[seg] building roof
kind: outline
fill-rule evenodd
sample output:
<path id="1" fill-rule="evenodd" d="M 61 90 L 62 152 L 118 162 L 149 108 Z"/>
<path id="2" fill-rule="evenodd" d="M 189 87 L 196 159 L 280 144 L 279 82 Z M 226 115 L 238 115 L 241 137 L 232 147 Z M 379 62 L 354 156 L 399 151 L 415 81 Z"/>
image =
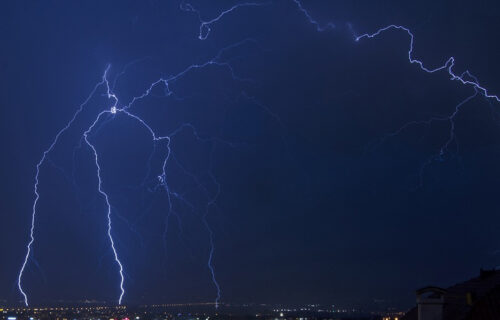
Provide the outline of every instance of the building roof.
<path id="1" fill-rule="evenodd" d="M 474 320 L 478 319 L 485 320 L 500 320 L 500 270 L 481 270 L 479 276 L 458 284 L 452 286 L 440 292 L 444 295 L 443 320 Z M 415 307 L 406 313 L 402 320 L 418 320 L 418 309 Z M 425 291 L 428 287 L 417 290 L 417 294 Z"/>

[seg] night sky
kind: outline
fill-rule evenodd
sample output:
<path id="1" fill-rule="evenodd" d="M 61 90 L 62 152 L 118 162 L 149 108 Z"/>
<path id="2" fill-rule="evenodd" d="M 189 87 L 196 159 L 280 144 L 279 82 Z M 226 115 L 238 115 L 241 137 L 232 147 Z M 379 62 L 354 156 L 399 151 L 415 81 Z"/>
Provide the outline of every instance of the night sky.
<path id="1" fill-rule="evenodd" d="M 375 301 L 406 308 L 414 303 L 414 289 L 427 285 L 447 286 L 476 275 L 480 269 L 500 266 L 500 203 L 498 199 L 500 172 L 500 104 L 480 95 L 463 105 L 455 117 L 455 138 L 441 157 L 436 156 L 450 137 L 450 122 L 444 121 L 409 126 L 392 136 L 407 123 L 451 115 L 458 104 L 474 93 L 474 89 L 449 80 L 447 72 L 428 74 L 408 62 L 409 36 L 393 29 L 378 37 L 355 42 L 352 35 L 371 32 L 389 24 L 403 25 L 414 31 L 416 57 L 432 68 L 443 64 L 451 55 L 457 59 L 456 73 L 470 70 L 491 93 L 500 94 L 498 31 L 500 27 L 500 5 L 495 1 L 303 1 L 303 5 L 320 24 L 334 23 L 336 27 L 319 33 L 292 0 L 277 0 L 265 6 L 239 8 L 212 25 L 207 40 L 198 40 L 200 22 L 196 13 L 181 10 L 179 1 L 8 1 L 0 9 L 0 126 L 2 142 L 0 165 L 0 303 L 19 305 L 22 299 L 16 284 L 29 239 L 35 168 L 45 150 L 110 67 L 108 76 L 122 107 L 160 78 L 176 74 L 193 64 L 201 64 L 220 54 L 220 60 L 231 64 L 236 80 L 228 68 L 215 65 L 191 71 L 170 85 L 171 96 L 160 85 L 131 109 L 163 136 L 182 128 L 172 139 L 167 172 L 168 187 L 186 201 L 175 200 L 171 211 L 165 190 L 158 186 L 161 161 L 167 154 L 165 143 L 158 143 L 154 152 L 151 137 L 142 125 L 121 113 L 105 116 L 89 137 L 99 153 L 103 186 L 112 203 L 113 235 L 125 272 L 125 304 L 145 303 L 213 301 L 217 294 L 207 266 L 211 243 L 203 215 L 213 231 L 215 273 L 224 302 L 310 303 L 372 305 Z M 91 149 L 80 139 L 99 113 L 112 105 L 102 85 L 41 166 L 34 248 L 22 281 L 33 305 L 88 300 L 116 303 L 119 293 L 119 274 L 108 242 L 105 200 L 97 191 L 96 169 Z M 238 1 L 192 0 L 190 4 L 200 12 L 202 20 L 210 20 Z M 221 186 L 216 205 L 205 208 Z"/>

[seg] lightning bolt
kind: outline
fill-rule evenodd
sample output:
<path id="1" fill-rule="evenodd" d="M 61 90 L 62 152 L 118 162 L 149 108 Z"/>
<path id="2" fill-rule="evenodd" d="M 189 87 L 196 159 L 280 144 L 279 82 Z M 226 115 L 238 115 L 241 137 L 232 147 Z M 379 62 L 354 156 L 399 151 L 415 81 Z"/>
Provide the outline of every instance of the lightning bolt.
<path id="1" fill-rule="evenodd" d="M 413 54 L 415 38 L 414 34 L 407 27 L 396 25 L 390 25 L 379 29 L 373 33 L 367 33 L 354 37 L 355 41 L 358 42 L 363 39 L 372 39 L 382 35 L 384 33 L 391 30 L 399 30 L 405 32 L 409 36 L 410 40 L 408 54 L 408 59 L 411 64 L 416 64 L 422 70 L 428 73 L 435 73 L 441 71 L 447 71 L 452 81 L 457 81 L 463 85 L 472 87 L 484 95 L 487 99 L 493 99 L 500 103 L 500 98 L 496 95 L 490 93 L 488 89 L 481 85 L 476 77 L 475 77 L 468 71 L 465 72 L 459 75 L 455 73 L 453 69 L 455 65 L 455 57 L 450 57 L 443 65 L 432 68 L 426 67 L 422 61 L 414 58 Z"/>
<path id="2" fill-rule="evenodd" d="M 35 182 L 34 187 L 35 198 L 33 204 L 30 235 L 26 254 L 18 275 L 18 288 L 23 298 L 25 306 L 29 305 L 28 295 L 23 287 L 22 278 L 29 260 L 32 253 L 32 247 L 35 241 L 35 231 L 38 202 L 40 198 L 39 189 L 39 176 L 42 165 L 49 160 L 48 155 L 56 146 L 60 138 L 72 125 L 99 88 L 104 86 L 106 90 L 105 94 L 111 102 L 109 109 L 101 111 L 83 134 L 79 144 L 73 152 L 73 161 L 76 155 L 76 149 L 81 147 L 82 139 L 92 152 L 96 168 L 96 174 L 98 181 L 97 189 L 99 193 L 105 200 L 107 211 L 107 234 L 116 264 L 117 264 L 120 278 L 118 304 L 122 304 L 125 293 L 125 287 L 124 266 L 120 259 L 113 236 L 112 219 L 112 208 L 110 198 L 103 188 L 103 180 L 101 176 L 102 169 L 99 162 L 99 154 L 97 149 L 90 139 L 91 134 L 119 115 L 123 115 L 136 121 L 150 133 L 155 147 L 157 142 L 166 141 L 167 154 L 163 160 L 160 174 L 158 176 L 159 185 L 166 191 L 169 207 L 165 225 L 165 236 L 171 214 L 175 213 L 173 209 L 173 198 L 194 207 L 179 194 L 171 190 L 168 183 L 166 169 L 172 154 L 170 143 L 172 138 L 184 128 L 191 128 L 195 137 L 200 141 L 216 143 L 221 142 L 232 146 L 234 144 L 215 138 L 205 139 L 200 136 L 194 126 L 188 123 L 183 124 L 167 136 L 159 136 L 145 120 L 135 114 L 131 110 L 137 102 L 149 96 L 154 88 L 158 86 L 164 86 L 166 96 L 174 95 L 169 86 L 190 72 L 212 66 L 226 70 L 234 81 L 251 82 L 251 79 L 241 78 L 235 72 L 229 61 L 224 61 L 221 56 L 229 50 L 247 43 L 255 43 L 253 39 L 245 39 L 220 50 L 215 57 L 201 64 L 193 64 L 174 75 L 165 78 L 161 78 L 151 83 L 141 95 L 133 97 L 129 103 L 121 105 L 119 100 L 114 90 L 118 78 L 123 75 L 130 64 L 126 65 L 123 71 L 119 73 L 112 86 L 108 79 L 108 73 L 111 65 L 107 66 L 100 82 L 96 85 L 87 98 L 78 108 L 70 120 L 56 135 L 49 147 L 45 150 L 36 166 Z M 221 289 L 216 279 L 213 261 L 215 249 L 214 236 L 207 219 L 211 207 L 213 207 L 220 193 L 220 185 L 210 172 L 210 177 L 217 188 L 216 194 L 208 197 L 205 213 L 201 217 L 209 235 L 209 248 L 208 266 L 211 278 L 217 291 L 216 306 L 218 306 L 221 296 Z M 211 194 L 194 175 L 183 169 L 204 190 L 207 195 Z M 209 157 L 211 164 L 213 154 Z"/>
<path id="3" fill-rule="evenodd" d="M 480 84 L 479 80 L 467 70 L 459 75 L 454 71 L 455 61 L 455 57 L 450 57 L 443 65 L 432 68 L 425 66 L 423 62 L 413 56 L 415 37 L 413 33 L 407 27 L 395 25 L 390 25 L 379 29 L 375 32 L 370 34 L 366 33 L 354 38 L 356 42 L 365 39 L 372 39 L 381 35 L 385 32 L 392 30 L 397 30 L 405 32 L 409 37 L 408 61 L 412 64 L 415 64 L 423 71 L 430 74 L 443 71 L 448 73 L 451 81 L 456 81 L 465 86 L 472 87 L 474 93 L 466 98 L 455 107 L 452 113 L 447 116 L 441 117 L 433 117 L 424 121 L 413 121 L 405 124 L 399 129 L 387 136 L 395 136 L 411 126 L 418 125 L 429 125 L 435 122 L 449 122 L 450 129 L 448 138 L 436 154 L 431 155 L 421 166 L 419 172 L 419 187 L 423 186 L 424 175 L 425 169 L 435 161 L 443 161 L 446 154 L 451 144 L 456 141 L 455 136 L 455 118 L 463 106 L 468 103 L 481 93 L 485 98 L 500 102 L 499 97 L 489 92 L 487 88 Z"/>
<path id="4" fill-rule="evenodd" d="M 457 81 L 466 86 L 471 86 L 476 90 L 483 94 L 486 98 L 493 99 L 500 103 L 500 98 L 496 95 L 490 93 L 488 89 L 479 83 L 478 79 L 472 75 L 468 70 L 460 75 L 456 74 L 453 68 L 455 65 L 455 57 L 450 57 L 443 65 L 431 68 L 425 66 L 423 61 L 414 58 L 413 54 L 415 37 L 409 28 L 399 25 L 392 24 L 381 28 L 372 33 L 366 33 L 359 35 L 354 34 L 351 24 L 349 28 L 353 33 L 353 37 L 356 42 L 366 39 L 373 39 L 378 37 L 388 31 L 395 30 L 403 31 L 409 36 L 410 40 L 408 54 L 408 59 L 411 64 L 416 64 L 424 71 L 428 73 L 433 73 L 446 70 L 450 76 L 450 80 Z M 208 21 L 203 20 L 199 11 L 195 9 L 192 5 L 183 1 L 181 4 L 181 9 L 196 13 L 200 21 L 200 33 L 198 38 L 201 40 L 206 40 L 210 32 L 210 25 L 218 22 L 224 16 L 233 12 L 238 8 L 248 6 L 259 6 L 268 5 L 271 3 L 260 3 L 248 2 L 237 4 L 230 8 L 221 12 L 216 18 Z M 303 5 L 300 0 L 289 0 L 296 4 L 298 9 L 305 17 L 309 23 L 315 26 L 318 32 L 322 32 L 326 30 L 335 28 L 335 23 L 329 22 L 323 25 L 318 22 Z"/>
<path id="5" fill-rule="evenodd" d="M 327 30 L 329 29 L 333 29 L 335 28 L 335 24 L 331 22 L 326 23 L 325 25 L 321 25 L 318 21 L 313 18 L 307 10 L 303 7 L 302 3 L 298 0 L 292 0 L 297 6 L 300 12 L 302 12 L 304 16 L 305 16 L 309 23 L 313 24 L 318 32 L 322 32 Z"/>
<path id="6" fill-rule="evenodd" d="M 453 56 L 447 59 L 444 64 L 432 68 L 425 65 L 423 61 L 414 57 L 413 53 L 414 49 L 415 37 L 411 30 L 405 26 L 392 24 L 381 28 L 372 33 L 356 34 L 351 24 L 347 24 L 348 29 L 352 35 L 355 42 L 359 42 L 366 39 L 374 39 L 383 36 L 384 33 L 391 31 L 401 31 L 407 34 L 409 38 L 409 46 L 407 55 L 409 63 L 417 65 L 419 69 L 427 73 L 431 74 L 439 72 L 447 72 L 451 81 L 456 81 L 465 86 L 470 87 L 474 90 L 473 94 L 469 96 L 457 105 L 452 113 L 447 116 L 441 117 L 433 117 L 424 121 L 412 121 L 403 125 L 400 129 L 381 138 L 381 142 L 390 137 L 396 136 L 407 128 L 416 125 L 429 125 L 434 122 L 449 122 L 450 126 L 449 136 L 445 143 L 441 146 L 437 154 L 431 155 L 428 160 L 423 163 L 419 171 L 420 187 L 423 183 L 423 175 L 425 168 L 434 161 L 442 161 L 451 144 L 456 141 L 455 136 L 455 118 L 463 106 L 479 95 L 496 102 L 500 102 L 499 96 L 490 92 L 476 77 L 467 70 L 459 75 L 454 69 L 456 62 Z M 191 5 L 183 2 L 180 7 L 187 11 L 191 11 L 196 13 L 200 19 L 200 30 L 199 39 L 203 40 L 207 39 L 210 29 L 208 26 L 219 21 L 221 17 L 232 12 L 236 7 L 249 5 L 248 3 L 242 3 L 222 12 L 217 18 L 206 22 L 202 20 L 200 12 Z M 328 22 L 324 24 L 319 23 L 304 6 L 300 0 L 289 0 L 295 4 L 298 9 L 309 23 L 315 26 L 317 32 L 322 32 L 337 28 L 333 22 Z M 203 30 L 208 31 L 203 34 Z M 251 6 L 256 4 L 250 3 Z"/>
<path id="7" fill-rule="evenodd" d="M 118 256 L 118 255 L 113 238 L 112 232 L 111 206 L 108 194 L 104 191 L 102 187 L 101 168 L 99 164 L 98 154 L 96 149 L 94 145 L 89 141 L 88 136 L 104 114 L 112 113 L 116 113 L 116 107 L 112 107 L 111 111 L 104 111 L 99 114 L 96 119 L 88 129 L 83 133 L 84 139 L 87 144 L 91 149 L 93 153 L 96 166 L 97 170 L 98 184 L 98 190 L 100 194 L 104 197 L 106 203 L 107 209 L 107 217 L 108 223 L 107 234 L 109 238 L 115 261 L 119 265 L 120 283 L 120 288 L 121 292 L 119 297 L 118 302 L 121 306 L 123 296 L 125 293 L 124 287 L 124 283 L 123 266 Z"/>
<path id="8" fill-rule="evenodd" d="M 33 244 L 35 240 L 35 226 L 37 210 L 37 206 L 40 196 L 38 191 L 39 185 L 39 176 L 42 165 L 46 162 L 48 154 L 53 150 L 59 140 L 60 136 L 69 129 L 79 115 L 101 85 L 107 82 L 106 77 L 109 70 L 109 65 L 105 71 L 101 81 L 95 86 L 85 101 L 80 105 L 75 113 L 68 123 L 57 133 L 54 139 L 47 149 L 43 153 L 41 158 L 36 165 L 36 169 L 34 189 L 35 198 L 32 207 L 31 226 L 29 240 L 25 257 L 18 275 L 18 288 L 23 297 L 25 305 L 28 306 L 28 297 L 22 286 L 22 277 L 31 254 Z"/>
<path id="9" fill-rule="evenodd" d="M 431 156 L 421 165 L 418 176 L 419 176 L 419 187 L 423 186 L 423 182 L 425 169 L 435 161 L 444 161 L 446 155 L 449 151 L 450 145 L 455 142 L 456 144 L 455 126 L 455 119 L 462 107 L 478 96 L 479 92 L 477 89 L 474 89 L 474 93 L 466 98 L 455 106 L 454 111 L 450 115 L 437 117 L 432 117 L 426 120 L 418 121 L 412 121 L 405 124 L 397 130 L 391 133 L 386 135 L 380 139 L 380 143 L 384 142 L 389 138 L 397 136 L 407 129 L 413 126 L 429 126 L 433 123 L 438 122 L 448 122 L 450 127 L 447 140 L 439 147 L 439 151 Z M 458 144 L 456 146 L 458 149 Z"/>
<path id="10" fill-rule="evenodd" d="M 246 2 L 237 4 L 221 12 L 214 18 L 210 20 L 206 20 L 202 19 L 200 11 L 196 9 L 190 4 L 182 1 L 180 5 L 180 9 L 187 12 L 191 12 L 195 13 L 198 17 L 200 23 L 198 39 L 202 40 L 206 40 L 211 32 L 211 25 L 216 23 L 222 19 L 225 16 L 235 11 L 240 8 L 247 7 L 256 7 L 270 5 L 271 2 L 262 3 L 252 2 Z"/>
<path id="11" fill-rule="evenodd" d="M 214 194 L 210 193 L 196 177 L 181 166 L 173 155 L 170 145 L 172 139 L 178 130 L 167 136 L 159 136 L 146 121 L 131 111 L 136 102 L 149 96 L 154 88 L 158 86 L 164 86 L 166 96 L 174 95 L 169 86 L 190 72 L 211 66 L 215 66 L 227 70 L 235 81 L 249 82 L 252 80 L 240 77 L 235 72 L 229 61 L 222 60 L 222 54 L 229 49 L 254 40 L 248 39 L 224 48 L 212 59 L 200 64 L 193 64 L 173 76 L 159 79 L 151 83 L 141 95 L 132 98 L 130 102 L 122 105 L 114 91 L 117 78 L 111 87 L 107 77 L 110 68 L 108 64 L 100 82 L 97 83 L 87 98 L 77 109 L 73 116 L 56 135 L 36 165 L 34 183 L 34 199 L 32 207 L 31 224 L 28 243 L 26 247 L 26 253 L 18 275 L 18 288 L 23 298 L 25 305 L 29 305 L 28 295 L 23 287 L 23 275 L 32 254 L 32 248 L 35 241 L 35 231 L 37 211 L 37 206 L 40 198 L 39 189 L 39 177 L 41 168 L 48 160 L 48 155 L 56 146 L 60 138 L 72 125 L 101 86 L 105 86 L 107 98 L 112 101 L 109 108 L 100 112 L 82 136 L 83 140 L 92 152 L 95 162 L 98 181 L 97 189 L 105 201 L 107 208 L 107 233 L 120 276 L 120 292 L 118 303 L 122 303 L 125 292 L 124 266 L 120 260 L 113 237 L 112 220 L 112 208 L 109 195 L 104 191 L 98 150 L 89 138 L 91 133 L 96 130 L 98 125 L 104 125 L 103 118 L 114 119 L 121 115 L 135 120 L 150 133 L 155 146 L 157 142 L 166 141 L 167 145 L 167 153 L 162 163 L 161 171 L 158 177 L 159 183 L 166 192 L 169 205 L 169 211 L 167 215 L 166 226 L 170 215 L 174 213 L 172 201 L 175 199 L 182 202 L 187 202 L 182 196 L 170 189 L 166 171 L 169 161 L 173 160 L 205 191 L 208 200 L 202 218 L 209 235 L 210 250 L 207 264 L 209 269 L 212 280 L 217 291 L 216 306 L 218 306 L 221 296 L 221 290 L 216 278 L 213 260 L 215 252 L 214 234 L 208 222 L 208 218 L 211 208 L 215 206 L 221 190 L 220 185 L 211 173 L 208 173 L 217 190 Z M 468 71 L 459 74 L 454 70 L 455 64 L 455 57 L 449 57 L 444 64 L 433 68 L 427 66 L 413 55 L 415 38 L 410 29 L 400 25 L 389 25 L 373 32 L 352 36 L 355 42 L 381 37 L 385 33 L 391 31 L 405 32 L 409 36 L 408 63 L 417 65 L 419 69 L 427 73 L 447 72 L 451 80 L 473 89 L 474 93 L 457 105 L 452 114 L 445 117 L 435 117 L 424 121 L 407 123 L 398 130 L 389 136 L 398 134 L 410 126 L 415 125 L 427 125 L 435 121 L 446 121 L 450 123 L 450 129 L 448 139 L 441 147 L 438 153 L 434 155 L 422 166 L 421 171 L 436 158 L 441 158 L 447 153 L 450 146 L 455 140 L 455 117 L 464 105 L 480 95 L 500 103 L 500 98 L 491 92 L 475 77 Z M 205 41 L 211 33 L 213 25 L 219 22 L 226 16 L 244 7 L 259 7 L 270 5 L 272 2 L 246 2 L 235 5 L 221 12 L 212 19 L 203 19 L 201 13 L 190 4 L 182 1 L 180 5 L 180 10 L 196 13 L 200 24 L 198 38 Z M 309 23 L 313 25 L 318 32 L 335 29 L 335 24 L 331 22 L 322 24 L 315 19 L 299 0 L 291 0 Z M 203 141 L 195 129 L 191 127 L 196 138 Z M 189 127 L 189 124 L 183 124 L 181 128 Z M 124 75 L 124 71 L 118 75 Z M 210 161 L 213 156 L 213 148 Z"/>

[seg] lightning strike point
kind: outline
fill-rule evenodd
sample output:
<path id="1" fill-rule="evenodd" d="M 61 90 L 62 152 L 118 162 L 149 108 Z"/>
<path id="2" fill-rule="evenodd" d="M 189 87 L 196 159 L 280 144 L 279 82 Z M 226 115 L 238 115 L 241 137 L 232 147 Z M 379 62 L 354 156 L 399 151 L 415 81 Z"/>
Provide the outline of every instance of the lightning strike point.
<path id="1" fill-rule="evenodd" d="M 111 107 L 110 111 L 112 114 L 116 114 L 117 113 L 117 109 L 116 106 L 112 106 L 114 107 Z"/>

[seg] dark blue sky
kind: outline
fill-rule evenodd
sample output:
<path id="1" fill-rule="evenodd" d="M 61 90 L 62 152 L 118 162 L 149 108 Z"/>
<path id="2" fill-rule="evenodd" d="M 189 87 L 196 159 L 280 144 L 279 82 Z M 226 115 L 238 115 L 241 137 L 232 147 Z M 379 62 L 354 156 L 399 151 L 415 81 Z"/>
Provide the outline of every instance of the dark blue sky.
<path id="1" fill-rule="evenodd" d="M 477 274 L 480 267 L 493 268 L 500 263 L 498 186 L 500 150 L 499 104 L 479 96 L 462 107 L 455 119 L 456 140 L 441 159 L 432 158 L 449 138 L 449 122 L 411 126 L 393 138 L 382 139 L 407 123 L 450 114 L 473 90 L 450 81 L 446 72 L 429 75 L 407 61 L 408 35 L 393 30 L 373 40 L 353 41 L 353 33 L 371 32 L 391 23 L 408 26 L 416 36 L 414 55 L 430 66 L 438 66 L 454 55 L 458 74 L 468 69 L 492 92 L 500 93 L 497 33 L 500 26 L 500 6 L 494 1 L 305 1 L 302 5 L 321 23 L 334 22 L 337 28 L 319 34 L 291 1 L 279 0 L 268 6 L 240 8 L 213 25 L 208 40 L 198 41 L 199 20 L 194 13 L 180 10 L 178 1 L 11 1 L 1 9 L 0 98 L 2 150 L 0 218 L 0 300 L 16 305 L 22 298 L 17 289 L 17 274 L 24 258 L 30 225 L 35 167 L 45 149 L 99 81 L 109 63 L 111 82 L 132 62 L 117 82 L 115 92 L 122 107 L 157 79 L 179 73 L 189 65 L 209 61 L 223 48 L 248 39 L 223 53 L 221 59 L 230 62 L 236 75 L 252 81 L 235 81 L 227 68 L 212 66 L 191 72 L 172 84 L 170 97 L 159 86 L 133 109 L 163 136 L 189 122 L 204 141 L 197 140 L 190 129 L 183 130 L 171 141 L 172 157 L 167 168 L 169 185 L 193 206 L 177 202 L 165 237 L 164 231 L 168 205 L 164 191 L 155 188 L 165 145 L 159 144 L 148 175 L 148 159 L 153 147 L 148 131 L 120 113 L 90 135 L 101 157 L 102 177 L 113 207 L 114 235 L 125 270 L 126 303 L 212 301 L 217 295 L 208 270 L 209 237 L 202 218 L 208 198 L 217 192 L 216 178 L 222 189 L 216 205 L 209 210 L 208 221 L 213 230 L 216 247 L 213 263 L 224 301 L 233 302 L 370 304 L 379 299 L 398 306 L 412 305 L 414 288 L 430 284 L 445 286 Z M 81 136 L 99 112 L 111 106 L 101 86 L 42 167 L 35 244 L 23 281 L 33 304 L 85 300 L 116 302 L 119 278 L 106 235 L 106 207 L 96 188 L 95 166 L 89 146 L 77 147 Z M 201 0 L 190 2 L 206 21 L 238 2 Z"/>

